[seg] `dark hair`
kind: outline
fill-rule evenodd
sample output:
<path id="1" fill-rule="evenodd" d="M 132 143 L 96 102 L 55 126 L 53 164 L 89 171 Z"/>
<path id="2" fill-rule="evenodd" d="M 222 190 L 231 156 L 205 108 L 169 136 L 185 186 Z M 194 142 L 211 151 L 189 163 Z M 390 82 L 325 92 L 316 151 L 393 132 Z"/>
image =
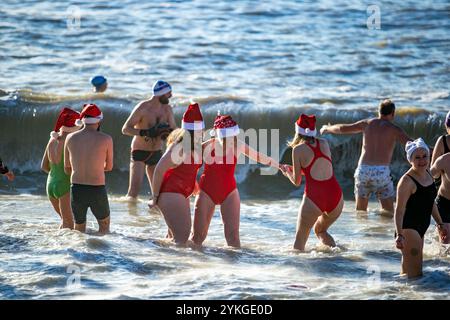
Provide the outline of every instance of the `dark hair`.
<path id="1" fill-rule="evenodd" d="M 380 114 L 385 116 L 390 115 L 395 111 L 395 105 L 390 99 L 386 99 L 382 101 L 379 106 L 379 112 Z"/>

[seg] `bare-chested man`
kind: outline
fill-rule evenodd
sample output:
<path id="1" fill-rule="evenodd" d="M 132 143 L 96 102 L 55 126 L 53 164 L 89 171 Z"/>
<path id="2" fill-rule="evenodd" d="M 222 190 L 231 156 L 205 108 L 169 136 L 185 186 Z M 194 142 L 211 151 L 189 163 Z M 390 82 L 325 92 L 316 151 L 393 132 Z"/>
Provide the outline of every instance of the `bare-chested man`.
<path id="1" fill-rule="evenodd" d="M 404 145 L 408 141 L 412 140 L 401 128 L 392 123 L 395 115 L 395 105 L 391 100 L 387 99 L 380 103 L 379 110 L 379 117 L 362 120 L 352 124 L 347 124 L 325 125 L 320 130 L 321 134 L 331 133 L 332 134 L 350 134 L 363 133 L 363 139 L 362 150 L 358 165 L 354 175 L 355 181 L 355 188 L 356 210 L 361 211 L 367 211 L 369 198 L 371 193 L 375 193 L 385 213 L 393 214 L 394 210 L 393 204 L 395 199 L 395 191 L 390 172 L 390 165 L 395 146 L 397 141 Z"/>
<path id="2" fill-rule="evenodd" d="M 122 133 L 133 137 L 131 145 L 131 156 L 129 186 L 127 197 L 131 200 L 136 200 L 138 196 L 142 183 L 145 172 L 151 189 L 151 181 L 155 167 L 162 155 L 162 142 L 176 126 L 173 114 L 172 108 L 169 104 L 169 100 L 172 96 L 172 88 L 168 83 L 158 79 L 153 86 L 153 95 L 150 99 L 138 103 L 125 123 L 122 129 Z"/>
<path id="3" fill-rule="evenodd" d="M 64 161 L 64 171 L 71 176 L 71 204 L 74 216 L 75 224 L 75 229 L 81 232 L 85 232 L 86 228 L 86 216 L 89 207 L 99 223 L 99 233 L 104 234 L 109 232 L 110 222 L 110 209 L 105 184 L 105 171 L 111 171 L 113 166 L 113 143 L 112 138 L 108 135 L 99 131 L 103 115 L 99 108 L 93 104 L 86 104 L 80 114 L 80 118 L 84 126 L 83 130 L 70 134 L 66 139 Z"/>

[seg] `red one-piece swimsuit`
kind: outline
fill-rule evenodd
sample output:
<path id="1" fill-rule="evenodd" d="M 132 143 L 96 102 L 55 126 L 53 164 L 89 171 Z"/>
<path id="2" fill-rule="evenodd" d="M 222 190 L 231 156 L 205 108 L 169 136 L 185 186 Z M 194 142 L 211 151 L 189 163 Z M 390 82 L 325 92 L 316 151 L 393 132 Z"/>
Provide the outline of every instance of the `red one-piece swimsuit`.
<path id="1" fill-rule="evenodd" d="M 178 193 L 184 195 L 185 198 L 187 198 L 193 193 L 195 186 L 197 174 L 199 169 L 202 165 L 202 163 L 194 163 L 194 159 L 191 157 L 191 163 L 183 163 L 176 167 L 171 169 L 167 170 L 163 177 L 163 181 L 161 186 L 160 193 Z"/>
<path id="2" fill-rule="evenodd" d="M 315 162 L 319 158 L 324 158 L 331 162 L 331 158 L 324 154 L 323 154 L 320 148 L 320 143 L 318 139 L 316 139 L 317 146 L 315 147 L 307 143 L 306 144 L 314 153 L 314 157 L 309 166 L 305 168 L 302 168 L 302 172 L 305 176 L 306 180 L 305 193 L 308 198 L 317 205 L 320 210 L 328 213 L 334 210 L 338 205 L 342 195 L 342 190 L 333 172 L 333 174 L 331 178 L 327 180 L 321 181 L 313 179 L 311 175 L 311 169 Z"/>
<path id="3" fill-rule="evenodd" d="M 222 204 L 230 193 L 235 190 L 237 186 L 234 174 L 237 161 L 237 159 L 234 154 L 231 163 L 226 163 L 227 157 L 226 155 L 222 157 L 216 157 L 214 147 L 211 153 L 212 159 L 211 164 L 205 163 L 204 171 L 200 179 L 199 185 L 200 189 L 206 193 L 216 205 Z"/>

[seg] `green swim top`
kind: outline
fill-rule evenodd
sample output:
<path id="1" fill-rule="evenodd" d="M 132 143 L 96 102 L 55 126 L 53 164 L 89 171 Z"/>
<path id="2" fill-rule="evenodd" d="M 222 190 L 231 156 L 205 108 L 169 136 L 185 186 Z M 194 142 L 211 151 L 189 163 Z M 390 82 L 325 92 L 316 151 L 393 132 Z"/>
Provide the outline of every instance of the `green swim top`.
<path id="1" fill-rule="evenodd" d="M 47 195 L 52 198 L 59 199 L 70 191 L 70 176 L 65 174 L 64 169 L 64 152 L 61 157 L 61 161 L 57 164 L 50 163 L 50 171 L 47 180 Z"/>

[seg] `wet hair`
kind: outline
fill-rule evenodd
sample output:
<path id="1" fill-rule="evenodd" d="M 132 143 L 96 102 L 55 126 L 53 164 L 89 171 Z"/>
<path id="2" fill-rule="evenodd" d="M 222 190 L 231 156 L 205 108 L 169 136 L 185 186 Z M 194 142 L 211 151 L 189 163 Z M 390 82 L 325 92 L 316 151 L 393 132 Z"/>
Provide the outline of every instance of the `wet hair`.
<path id="1" fill-rule="evenodd" d="M 310 143 L 310 144 L 315 142 L 316 138 L 314 137 L 306 136 L 296 133 L 293 139 L 287 143 L 288 146 L 292 148 L 293 148 L 302 143 L 306 143 L 304 142 Z"/>
<path id="2" fill-rule="evenodd" d="M 191 140 L 191 150 L 194 150 L 195 146 L 194 133 L 196 132 L 193 130 L 188 130 L 181 128 L 177 128 L 171 132 L 167 139 L 167 147 L 171 146 L 172 144 L 176 144 L 181 143 L 188 134 Z"/>
<path id="3" fill-rule="evenodd" d="M 379 106 L 379 113 L 382 115 L 387 116 L 392 114 L 395 110 L 395 105 L 390 99 L 386 99 L 382 101 Z"/>

